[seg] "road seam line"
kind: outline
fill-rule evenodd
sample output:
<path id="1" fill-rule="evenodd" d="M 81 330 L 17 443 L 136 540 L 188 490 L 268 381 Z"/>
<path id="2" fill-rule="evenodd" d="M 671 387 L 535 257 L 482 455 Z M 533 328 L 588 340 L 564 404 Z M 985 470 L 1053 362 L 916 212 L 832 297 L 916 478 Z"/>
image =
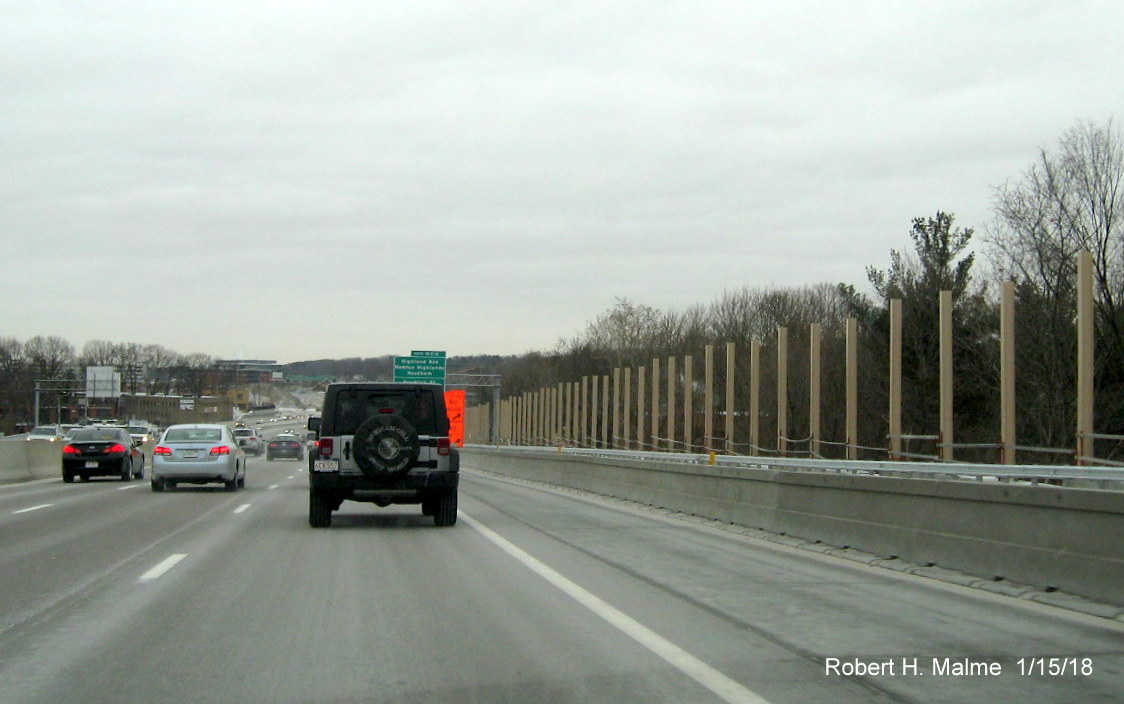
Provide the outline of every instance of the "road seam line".
<path id="1" fill-rule="evenodd" d="M 506 553 L 562 591 L 601 618 L 730 704 L 770 704 L 765 699 L 689 653 L 567 578 L 462 511 L 459 515 L 461 519 Z"/>

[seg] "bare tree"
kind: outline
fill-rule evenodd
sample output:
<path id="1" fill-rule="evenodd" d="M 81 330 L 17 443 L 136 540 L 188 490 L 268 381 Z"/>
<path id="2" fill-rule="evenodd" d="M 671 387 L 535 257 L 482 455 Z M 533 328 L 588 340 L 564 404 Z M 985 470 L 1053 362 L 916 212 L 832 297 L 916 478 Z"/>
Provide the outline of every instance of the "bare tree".
<path id="1" fill-rule="evenodd" d="M 0 378 L 6 379 L 26 369 L 26 357 L 23 344 L 16 337 L 0 336 Z"/>
<path id="2" fill-rule="evenodd" d="M 84 368 L 88 366 L 107 366 L 120 367 L 120 344 L 108 341 L 95 339 L 87 341 L 84 345 L 78 361 L 80 367 Z"/>
<path id="3" fill-rule="evenodd" d="M 639 363 L 644 357 L 649 345 L 652 333 L 660 316 L 659 311 L 648 306 L 635 303 L 627 298 L 618 298 L 614 307 L 599 316 L 589 324 L 579 340 L 597 355 L 606 356 L 611 367 Z"/>
<path id="4" fill-rule="evenodd" d="M 197 397 L 205 395 L 207 389 L 207 372 L 212 369 L 214 362 L 213 358 L 203 353 L 193 353 L 179 358 L 176 370 L 176 387 L 180 394 Z"/>
<path id="5" fill-rule="evenodd" d="M 73 346 L 61 337 L 53 336 L 34 336 L 24 344 L 24 351 L 29 364 L 34 368 L 38 378 L 49 379 L 55 379 L 64 378 L 73 367 L 75 363 L 75 354 Z"/>
<path id="6" fill-rule="evenodd" d="M 1124 315 L 1124 141 L 1110 120 L 1103 127 L 1082 121 L 1060 138 L 1055 151 L 1040 150 L 1037 160 L 1017 179 L 995 189 L 995 219 L 987 231 L 988 254 L 1000 279 L 1016 281 L 1018 297 L 1019 436 L 1050 447 L 1071 446 L 1073 429 L 1074 324 L 1077 253 L 1084 250 L 1093 253 L 1096 296 L 1097 394 L 1096 416 L 1102 432 L 1124 432 Z"/>
<path id="7" fill-rule="evenodd" d="M 23 344 L 16 337 L 0 337 L 0 425 L 3 433 L 14 432 L 16 423 L 25 422 L 32 414 L 33 406 L 31 392 L 32 384 Z"/>
<path id="8" fill-rule="evenodd" d="M 123 390 L 135 394 L 140 388 L 143 380 L 144 366 L 144 346 L 137 343 L 122 343 L 118 345 L 120 369 L 123 385 Z"/>
<path id="9" fill-rule="evenodd" d="M 142 352 L 144 363 L 152 383 L 149 392 L 156 393 L 170 394 L 172 390 L 174 371 L 179 355 L 175 352 L 157 344 L 151 344 L 144 347 Z"/>

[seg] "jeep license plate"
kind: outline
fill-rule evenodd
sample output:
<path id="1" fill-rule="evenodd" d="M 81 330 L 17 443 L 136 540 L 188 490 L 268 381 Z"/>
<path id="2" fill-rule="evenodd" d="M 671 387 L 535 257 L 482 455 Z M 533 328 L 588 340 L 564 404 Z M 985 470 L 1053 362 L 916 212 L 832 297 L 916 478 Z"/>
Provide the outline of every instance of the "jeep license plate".
<path id="1" fill-rule="evenodd" d="M 328 460 L 315 460 L 313 463 L 313 471 L 318 472 L 333 472 L 338 471 L 339 460 L 334 459 L 330 459 Z"/>

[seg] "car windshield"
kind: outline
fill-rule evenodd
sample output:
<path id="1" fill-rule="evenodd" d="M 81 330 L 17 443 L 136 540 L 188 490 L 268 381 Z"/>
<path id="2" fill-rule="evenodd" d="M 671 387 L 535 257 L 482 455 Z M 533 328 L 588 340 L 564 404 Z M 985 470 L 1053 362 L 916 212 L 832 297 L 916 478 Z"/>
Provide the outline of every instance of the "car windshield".
<path id="1" fill-rule="evenodd" d="M 94 428 L 75 431 L 72 437 L 73 442 L 99 442 L 118 441 L 122 440 L 120 431 L 114 429 L 104 428 Z"/>
<path id="2" fill-rule="evenodd" d="M 128 426 L 128 432 L 132 434 L 144 434 L 150 431 L 148 428 L 143 426 Z"/>
<path id="3" fill-rule="evenodd" d="M 40 435 L 49 436 L 57 434 L 57 429 L 52 426 L 42 426 L 34 428 L 31 434 L 34 435 Z"/>
<path id="4" fill-rule="evenodd" d="M 237 429 L 234 431 L 234 435 L 239 437 L 250 436 L 254 435 L 254 431 L 250 430 Z"/>
<path id="5" fill-rule="evenodd" d="M 163 441 L 168 442 L 216 442 L 221 440 L 222 436 L 221 430 L 216 428 L 175 428 L 167 431 Z"/>

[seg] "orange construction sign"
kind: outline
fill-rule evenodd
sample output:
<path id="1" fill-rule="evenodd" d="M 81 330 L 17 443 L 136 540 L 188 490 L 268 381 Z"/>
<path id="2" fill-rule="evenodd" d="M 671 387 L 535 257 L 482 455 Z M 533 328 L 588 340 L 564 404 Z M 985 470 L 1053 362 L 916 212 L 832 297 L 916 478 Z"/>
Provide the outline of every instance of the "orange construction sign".
<path id="1" fill-rule="evenodd" d="M 466 390 L 445 390 L 445 398 L 447 413 L 449 421 L 449 433 L 450 443 L 458 447 L 463 447 L 464 441 L 464 433 L 466 397 Z"/>

